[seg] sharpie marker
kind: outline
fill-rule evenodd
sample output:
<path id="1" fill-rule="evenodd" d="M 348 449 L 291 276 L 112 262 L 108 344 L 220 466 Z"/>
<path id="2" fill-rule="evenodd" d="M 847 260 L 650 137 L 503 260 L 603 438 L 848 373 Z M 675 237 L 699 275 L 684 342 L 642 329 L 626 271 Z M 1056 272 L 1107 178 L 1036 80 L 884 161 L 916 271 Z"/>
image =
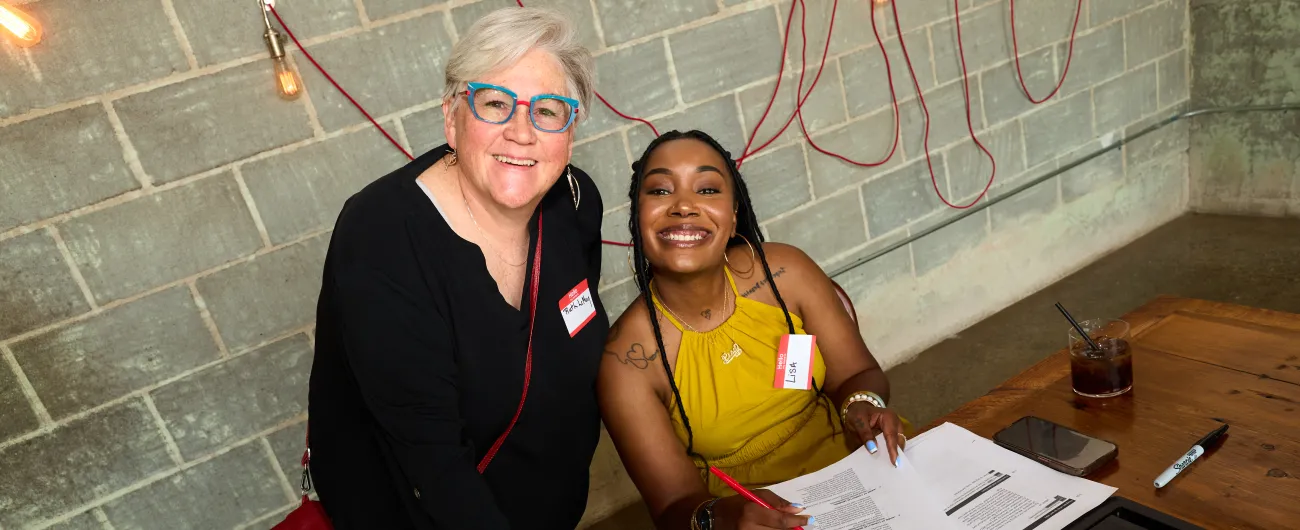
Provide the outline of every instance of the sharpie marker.
<path id="1" fill-rule="evenodd" d="M 1195 460 L 1205 453 L 1205 448 L 1214 444 L 1228 429 L 1228 425 L 1224 424 L 1202 438 L 1181 458 L 1157 477 L 1154 482 L 1155 488 L 1161 488 L 1167 484 L 1174 478 L 1184 469 L 1191 465 Z"/>

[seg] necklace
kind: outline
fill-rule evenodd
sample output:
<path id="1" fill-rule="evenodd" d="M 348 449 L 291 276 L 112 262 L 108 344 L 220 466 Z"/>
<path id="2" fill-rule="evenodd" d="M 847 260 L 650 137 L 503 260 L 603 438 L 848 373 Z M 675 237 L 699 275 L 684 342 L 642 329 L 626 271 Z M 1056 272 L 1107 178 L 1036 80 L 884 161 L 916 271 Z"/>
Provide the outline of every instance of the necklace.
<path id="1" fill-rule="evenodd" d="M 723 363 L 728 364 L 744 352 L 734 340 L 732 346 L 725 352 L 721 356 Z M 697 333 L 702 333 L 692 327 L 683 319 L 669 308 L 665 300 L 661 304 L 665 310 L 688 330 Z M 724 281 L 723 314 L 727 313 L 730 297 L 730 290 Z"/>
<path id="2" fill-rule="evenodd" d="M 463 186 L 458 179 L 457 186 L 461 193 L 463 202 L 468 215 L 482 239 L 492 250 L 502 262 L 512 267 L 519 267 L 524 265 L 528 259 L 526 255 L 524 262 L 513 263 L 506 259 L 497 247 L 491 243 L 490 239 L 483 230 L 476 220 L 469 205 Z"/>

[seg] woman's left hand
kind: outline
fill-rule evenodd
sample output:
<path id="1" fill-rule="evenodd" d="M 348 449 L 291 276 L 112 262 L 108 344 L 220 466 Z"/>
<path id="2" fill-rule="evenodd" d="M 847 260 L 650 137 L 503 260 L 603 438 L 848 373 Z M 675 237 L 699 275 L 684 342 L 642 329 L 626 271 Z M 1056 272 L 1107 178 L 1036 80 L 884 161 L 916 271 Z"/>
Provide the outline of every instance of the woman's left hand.
<path id="1" fill-rule="evenodd" d="M 860 440 L 866 445 L 869 452 L 875 454 L 878 449 L 875 442 L 876 435 L 883 432 L 887 451 L 890 459 L 897 467 L 899 460 L 899 455 L 905 447 L 906 441 L 901 421 L 897 413 L 887 408 L 880 408 L 864 402 L 857 402 L 850 405 L 844 420 L 845 426 L 856 433 Z"/>

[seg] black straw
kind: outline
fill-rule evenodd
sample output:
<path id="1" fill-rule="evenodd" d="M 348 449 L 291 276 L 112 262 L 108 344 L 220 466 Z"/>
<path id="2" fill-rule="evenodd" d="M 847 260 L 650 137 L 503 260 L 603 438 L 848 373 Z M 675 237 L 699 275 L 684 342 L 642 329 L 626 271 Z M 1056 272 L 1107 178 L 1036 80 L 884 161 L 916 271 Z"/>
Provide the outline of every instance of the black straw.
<path id="1" fill-rule="evenodd" d="M 1069 312 L 1058 302 L 1054 305 L 1063 315 L 1090 346 L 1093 351 L 1100 351 L 1100 347 L 1090 338 L 1088 334 Z"/>

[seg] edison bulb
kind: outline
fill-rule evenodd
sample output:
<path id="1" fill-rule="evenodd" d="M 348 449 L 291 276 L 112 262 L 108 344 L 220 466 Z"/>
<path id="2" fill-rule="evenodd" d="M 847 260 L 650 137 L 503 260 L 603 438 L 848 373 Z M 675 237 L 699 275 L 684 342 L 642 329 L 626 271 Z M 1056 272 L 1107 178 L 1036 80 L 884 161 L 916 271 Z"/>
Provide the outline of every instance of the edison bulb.
<path id="1" fill-rule="evenodd" d="M 300 76 L 283 56 L 274 60 L 277 90 L 281 98 L 290 101 L 298 99 L 301 95 L 303 84 Z"/>
<path id="2" fill-rule="evenodd" d="M 0 1 L 0 27 L 4 28 L 12 41 L 19 47 L 31 47 L 40 42 L 43 35 L 42 27 L 36 20 L 23 11 L 4 2 Z"/>

